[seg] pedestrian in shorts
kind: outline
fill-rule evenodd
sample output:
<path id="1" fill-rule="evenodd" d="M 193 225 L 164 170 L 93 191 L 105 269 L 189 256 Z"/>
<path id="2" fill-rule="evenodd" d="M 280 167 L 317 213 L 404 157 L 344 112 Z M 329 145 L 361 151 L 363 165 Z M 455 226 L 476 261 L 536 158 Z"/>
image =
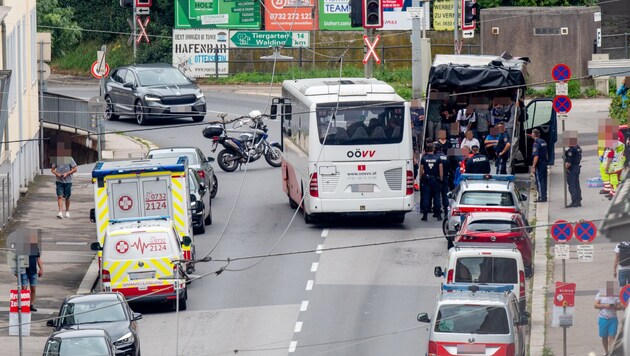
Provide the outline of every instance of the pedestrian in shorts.
<path id="1" fill-rule="evenodd" d="M 72 187 L 72 176 L 77 170 L 77 165 L 73 158 L 70 155 L 70 150 L 65 147 L 58 146 L 57 157 L 53 160 L 51 171 L 56 176 L 56 192 L 59 212 L 58 210 L 57 218 L 61 219 L 64 217 L 63 208 L 65 199 L 65 217 L 70 218 L 69 208 L 70 210 L 70 199 Z"/>

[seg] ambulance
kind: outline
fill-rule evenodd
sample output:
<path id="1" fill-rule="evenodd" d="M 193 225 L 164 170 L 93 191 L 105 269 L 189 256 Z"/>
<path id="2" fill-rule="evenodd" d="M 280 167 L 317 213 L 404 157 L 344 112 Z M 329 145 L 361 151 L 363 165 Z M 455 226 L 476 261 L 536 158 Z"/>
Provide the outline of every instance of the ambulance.
<path id="1" fill-rule="evenodd" d="M 173 221 L 167 216 L 155 217 L 111 219 L 105 231 L 103 243 L 95 242 L 91 245 L 91 249 L 102 252 L 100 275 L 102 292 L 118 292 L 124 295 L 129 302 L 168 302 L 174 310 L 178 305 L 180 310 L 185 310 L 187 297 L 187 276 L 178 262 L 184 260 L 183 248 L 190 244 L 190 236 L 180 236 Z"/>
<path id="2" fill-rule="evenodd" d="M 170 217 L 177 231 L 179 237 L 188 236 L 192 239 L 191 244 L 183 247 L 184 258 L 188 260 L 194 260 L 195 254 L 193 235 L 192 213 L 190 209 L 189 180 L 188 161 L 186 157 L 174 157 L 168 158 L 133 160 L 105 162 L 98 162 L 92 172 L 92 181 L 94 188 L 95 208 L 90 210 L 90 220 L 96 224 L 97 240 L 102 247 L 106 230 L 112 220 L 148 217 Z M 195 265 L 189 262 L 186 269 L 188 273 L 192 273 Z"/>

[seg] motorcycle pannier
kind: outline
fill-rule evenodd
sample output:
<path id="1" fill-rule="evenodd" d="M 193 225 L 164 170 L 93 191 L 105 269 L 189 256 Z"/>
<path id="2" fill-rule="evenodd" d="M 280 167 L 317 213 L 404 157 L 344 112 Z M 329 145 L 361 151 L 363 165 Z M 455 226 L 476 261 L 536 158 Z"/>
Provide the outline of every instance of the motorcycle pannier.
<path id="1" fill-rule="evenodd" d="M 208 125 L 203 131 L 203 136 L 210 139 L 214 137 L 221 136 L 223 133 L 223 128 L 219 125 Z"/>

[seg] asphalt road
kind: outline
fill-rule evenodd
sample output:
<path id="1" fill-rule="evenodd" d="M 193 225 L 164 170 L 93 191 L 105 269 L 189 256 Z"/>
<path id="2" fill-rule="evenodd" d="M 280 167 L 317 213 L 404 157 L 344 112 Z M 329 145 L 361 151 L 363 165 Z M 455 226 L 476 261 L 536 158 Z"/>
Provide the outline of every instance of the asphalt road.
<path id="1" fill-rule="evenodd" d="M 240 171 L 227 174 L 215 166 L 220 190 L 213 204 L 213 225 L 208 227 L 205 234 L 196 236 L 197 256 L 205 255 L 217 243 L 216 249 L 209 255 L 215 260 L 272 253 L 311 250 L 305 253 L 232 262 L 221 275 L 211 274 L 189 285 L 188 311 L 176 313 L 153 307 L 143 307 L 144 318 L 140 323 L 143 354 L 149 355 L 174 355 L 177 346 L 179 355 L 225 355 L 239 353 L 262 355 L 378 355 L 391 354 L 406 355 L 423 353 L 427 343 L 426 325 L 415 321 L 417 312 L 432 312 L 440 280 L 433 276 L 433 266 L 446 264 L 446 244 L 443 238 L 418 242 L 319 252 L 315 249 L 419 237 L 438 236 L 441 232 L 440 222 L 436 221 L 420 224 L 418 212 L 409 213 L 404 225 L 386 225 L 373 219 L 338 221 L 332 224 L 305 225 L 300 211 L 290 225 L 294 214 L 281 187 L 281 170 L 269 166 L 263 159 Z M 127 134 L 150 140 L 160 147 L 190 145 L 199 146 L 205 154 L 212 156 L 210 142 L 201 135 L 202 125 L 193 125 L 190 118 L 138 127 L 132 119 L 114 122 L 106 122 L 106 131 L 141 130 Z M 204 92 L 211 110 L 240 116 L 254 109 L 263 111 L 268 99 L 264 96 L 214 92 Z M 97 86 L 79 86 L 49 87 L 53 92 L 85 98 L 98 94 Z M 226 265 L 223 261 L 198 264 L 195 275 L 202 276 Z M 279 123 L 270 122 L 271 139 L 279 140 Z M 214 120 L 213 114 L 208 114 L 205 121 Z"/>

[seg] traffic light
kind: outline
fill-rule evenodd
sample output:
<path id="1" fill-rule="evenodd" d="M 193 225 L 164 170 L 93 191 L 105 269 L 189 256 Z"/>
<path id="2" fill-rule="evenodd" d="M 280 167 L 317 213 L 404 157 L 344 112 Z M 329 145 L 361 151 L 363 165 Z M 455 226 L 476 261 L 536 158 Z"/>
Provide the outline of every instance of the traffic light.
<path id="1" fill-rule="evenodd" d="M 383 13 L 382 0 L 364 0 L 363 7 L 363 28 L 383 28 Z"/>
<path id="2" fill-rule="evenodd" d="M 351 27 L 362 27 L 363 25 L 362 9 L 364 0 L 350 0 L 349 3 L 350 9 L 349 16 L 351 20 Z"/>
<path id="3" fill-rule="evenodd" d="M 461 24 L 462 30 L 474 30 L 476 27 L 476 23 L 479 19 L 479 6 L 475 0 L 461 0 Z"/>

